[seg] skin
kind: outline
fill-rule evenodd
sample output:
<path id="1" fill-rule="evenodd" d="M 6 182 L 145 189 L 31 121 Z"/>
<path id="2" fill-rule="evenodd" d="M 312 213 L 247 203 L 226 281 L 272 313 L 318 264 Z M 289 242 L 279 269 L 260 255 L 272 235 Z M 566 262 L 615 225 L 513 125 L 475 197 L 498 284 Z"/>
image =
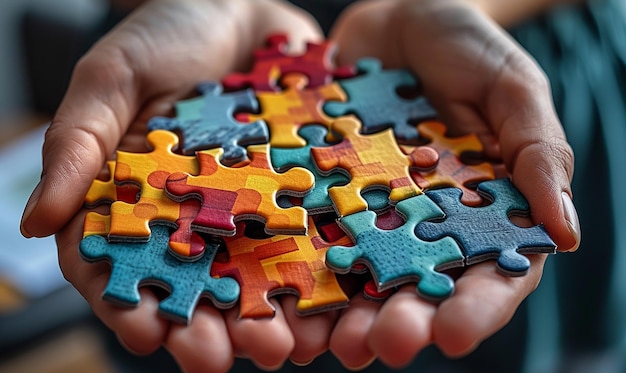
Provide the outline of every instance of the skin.
<path id="1" fill-rule="evenodd" d="M 539 283 L 545 256 L 532 255 L 529 275 L 512 279 L 496 273 L 492 262 L 468 268 L 457 281 L 455 295 L 437 305 L 422 300 L 414 294 L 414 284 L 405 286 L 384 304 L 366 301 L 357 293 L 346 310 L 309 317 L 295 317 L 295 297 L 275 299 L 276 317 L 266 320 L 237 320 L 238 309 L 219 311 L 209 305 L 199 305 L 189 326 L 176 325 L 156 316 L 158 300 L 149 289 L 141 289 L 142 301 L 136 309 L 122 309 L 100 300 L 110 271 L 106 264 L 88 264 L 79 257 L 77 248 L 81 238 L 84 213 L 81 206 L 89 185 L 118 147 L 127 150 L 143 150 L 146 120 L 156 115 L 169 115 L 176 101 L 189 95 L 199 80 L 218 80 L 229 72 L 248 68 L 253 49 L 262 44 L 267 34 L 278 31 L 287 32 L 295 52 L 304 48 L 304 41 L 321 41 L 322 35 L 312 18 L 298 9 L 277 1 L 246 1 L 154 0 L 141 7 L 89 51 L 76 66 L 69 89 L 53 120 L 44 142 L 42 179 L 25 208 L 21 229 L 26 238 L 56 234 L 60 265 L 64 275 L 88 301 L 98 317 L 117 334 L 121 343 L 134 353 L 149 354 L 163 344 L 186 372 L 228 371 L 235 356 L 250 358 L 258 367 L 271 370 L 279 367 L 288 359 L 304 365 L 329 348 L 345 366 L 355 370 L 366 366 L 376 357 L 393 368 L 408 364 L 426 345 L 435 344 L 450 357 L 465 355 L 508 322 L 521 302 Z M 515 184 L 530 201 L 534 223 L 543 222 L 561 250 L 576 250 L 580 237 L 576 214 L 569 200 L 574 158 L 552 107 L 548 82 L 531 58 L 517 46 L 487 14 L 488 9 L 479 4 L 456 0 L 378 1 L 361 2 L 345 11 L 330 36 L 340 45 L 339 64 L 351 63 L 363 55 L 379 57 L 387 67 L 408 66 L 421 78 L 426 96 L 456 133 L 477 132 L 488 145 L 490 156 L 503 157 Z M 264 343 L 271 334 L 273 343 Z"/>

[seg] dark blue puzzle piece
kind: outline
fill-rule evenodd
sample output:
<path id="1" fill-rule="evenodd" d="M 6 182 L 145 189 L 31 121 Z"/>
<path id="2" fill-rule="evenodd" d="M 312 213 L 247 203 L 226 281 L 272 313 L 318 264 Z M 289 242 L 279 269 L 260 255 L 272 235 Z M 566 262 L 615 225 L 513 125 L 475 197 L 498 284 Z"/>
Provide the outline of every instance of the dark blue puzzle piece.
<path id="1" fill-rule="evenodd" d="M 323 108 L 328 115 L 336 117 L 352 113 L 358 116 L 362 123 L 362 133 L 368 134 L 392 127 L 397 138 L 408 140 L 415 140 L 418 136 L 415 123 L 428 119 L 436 117 L 436 112 L 422 96 L 412 99 L 404 99 L 395 92 L 399 87 L 408 86 L 414 87 L 418 84 L 416 78 L 407 70 L 383 70 L 379 60 L 372 58 L 364 58 L 357 62 L 358 70 L 366 74 L 347 79 L 338 81 L 348 96 L 348 102 L 326 102 Z"/>
<path id="2" fill-rule="evenodd" d="M 463 265 L 464 256 L 456 243 L 450 236 L 434 242 L 421 241 L 415 234 L 414 230 L 418 223 L 424 220 L 443 217 L 443 211 L 424 194 L 397 202 L 396 210 L 406 218 L 405 224 L 393 230 L 383 230 L 375 226 L 376 213 L 369 210 L 343 217 L 340 222 L 355 243 L 353 247 L 332 246 L 326 254 L 326 265 L 338 273 L 348 273 L 354 264 L 363 263 L 369 268 L 377 284 L 378 291 L 382 291 L 404 283 L 418 281 L 417 290 L 419 294 L 429 299 L 440 300 L 452 294 L 454 289 L 454 282 L 450 277 L 436 271 Z"/>
<path id="3" fill-rule="evenodd" d="M 225 150 L 221 160 L 223 164 L 230 165 L 247 158 L 244 146 L 254 144 L 261 144 L 269 141 L 269 133 L 266 123 L 260 120 L 249 123 L 242 123 L 237 121 L 234 116 L 235 112 L 244 111 L 256 112 L 259 108 L 254 92 L 250 89 L 229 93 L 222 93 L 222 86 L 215 82 L 209 82 L 198 85 L 198 90 L 203 96 L 177 102 L 176 106 L 177 118 L 158 117 L 152 118 L 148 123 L 149 130 L 162 129 L 181 132 L 182 138 L 182 152 L 187 155 L 194 155 L 196 150 L 203 150 L 220 147 Z"/>
<path id="4" fill-rule="evenodd" d="M 462 191 L 456 188 L 449 188 L 429 191 L 425 193 L 440 206 L 447 216 L 441 222 L 421 222 L 416 229 L 418 237 L 429 240 L 436 240 L 446 236 L 454 237 L 465 253 L 467 266 L 489 259 L 497 259 L 497 267 L 502 273 L 512 276 L 526 275 L 530 265 L 529 259 L 519 253 L 555 253 L 556 245 L 542 226 L 523 228 L 513 225 L 508 216 L 528 214 L 529 204 L 508 179 L 497 179 L 480 183 L 477 190 L 486 199 L 492 201 L 491 205 L 480 207 L 468 207 L 460 202 Z"/>
<path id="5" fill-rule="evenodd" d="M 239 296 L 240 290 L 238 283 L 233 278 L 212 278 L 209 272 L 219 244 L 208 243 L 204 254 L 198 261 L 186 262 L 178 260 L 168 252 L 169 231 L 166 226 L 153 226 L 150 240 L 146 243 L 110 243 L 102 236 L 94 235 L 85 237 L 80 244 L 80 254 L 87 261 L 109 260 L 112 267 L 111 275 L 103 295 L 103 299 L 122 305 L 133 306 L 139 303 L 140 299 L 138 288 L 141 284 L 155 284 L 170 291 L 170 295 L 159 303 L 159 311 L 166 317 L 180 323 L 188 323 L 195 307 L 201 296 L 209 297 L 215 305 L 221 308 L 228 308 L 235 304 Z"/>

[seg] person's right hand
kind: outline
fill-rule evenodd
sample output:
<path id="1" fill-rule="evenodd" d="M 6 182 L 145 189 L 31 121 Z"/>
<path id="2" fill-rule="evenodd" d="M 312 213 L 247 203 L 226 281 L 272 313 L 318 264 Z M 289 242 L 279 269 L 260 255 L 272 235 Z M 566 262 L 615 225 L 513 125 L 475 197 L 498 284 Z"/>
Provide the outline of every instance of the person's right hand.
<path id="1" fill-rule="evenodd" d="M 78 246 L 82 236 L 84 212 L 81 208 L 89 186 L 102 169 L 106 159 L 112 158 L 118 146 L 127 150 L 145 150 L 146 121 L 153 116 L 171 114 L 174 103 L 190 94 L 198 82 L 220 79 L 229 72 L 246 67 L 251 61 L 255 47 L 260 47 L 270 33 L 283 32 L 289 34 L 291 46 L 304 50 L 304 41 L 320 41 L 323 37 L 316 23 L 303 11 L 278 1 L 247 1 L 153 0 L 137 10 L 94 46 L 77 64 L 67 92 L 47 132 L 43 152 L 43 171 L 41 180 L 25 208 L 21 230 L 28 237 L 57 234 L 60 266 L 66 279 L 85 297 L 98 317 L 117 334 L 121 342 L 131 350 L 141 354 L 149 353 L 163 345 L 171 352 L 185 371 L 227 371 L 235 355 L 250 358 L 261 367 L 274 368 L 290 357 L 297 361 L 308 361 L 326 349 L 328 337 L 336 312 L 309 318 L 293 318 L 293 302 L 285 301 L 285 312 L 277 301 L 272 301 L 277 309 L 276 318 L 269 320 L 237 320 L 237 309 L 222 313 L 211 306 L 199 306 L 189 327 L 172 324 L 157 316 L 158 299 L 150 290 L 142 289 L 140 306 L 132 309 L 115 307 L 100 298 L 111 271 L 107 265 L 87 263 L 79 257 Z M 297 331 L 324 330 L 326 335 L 313 333 L 304 338 Z"/>

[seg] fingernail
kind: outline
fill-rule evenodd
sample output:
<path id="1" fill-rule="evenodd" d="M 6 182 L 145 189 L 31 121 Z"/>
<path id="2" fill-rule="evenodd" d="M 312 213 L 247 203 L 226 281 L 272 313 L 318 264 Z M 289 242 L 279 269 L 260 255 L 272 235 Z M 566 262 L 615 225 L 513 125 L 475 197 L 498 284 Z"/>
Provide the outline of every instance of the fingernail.
<path id="1" fill-rule="evenodd" d="M 24 210 L 20 224 L 20 230 L 22 235 L 27 238 L 31 238 L 34 236 L 29 233 L 25 227 L 25 223 L 28 219 L 38 202 L 42 192 L 43 184 L 44 179 L 42 178 L 36 187 L 33 191 L 28 201 Z"/>
<path id="2" fill-rule="evenodd" d="M 572 247 L 565 251 L 569 252 L 573 252 L 577 250 L 579 246 L 581 239 L 581 230 L 578 215 L 574 205 L 571 198 L 568 193 L 562 191 L 562 198 L 564 210 L 564 217 L 567 223 L 570 232 L 575 241 Z"/>
<path id="3" fill-rule="evenodd" d="M 302 367 L 307 366 L 312 363 L 314 359 L 311 359 L 305 362 L 298 362 L 292 359 L 289 360 L 296 366 Z"/>

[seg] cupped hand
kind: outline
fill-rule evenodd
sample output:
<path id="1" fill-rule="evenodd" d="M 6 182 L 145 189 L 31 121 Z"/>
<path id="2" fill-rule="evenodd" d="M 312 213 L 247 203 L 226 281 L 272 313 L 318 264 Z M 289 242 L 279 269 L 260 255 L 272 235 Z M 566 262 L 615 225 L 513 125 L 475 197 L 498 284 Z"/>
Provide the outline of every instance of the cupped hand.
<path id="1" fill-rule="evenodd" d="M 465 0 L 441 1 L 433 0 L 385 1 L 376 0 L 359 3 L 342 14 L 330 36 L 339 44 L 339 64 L 353 63 L 362 56 L 378 57 L 386 68 L 400 67 L 412 69 L 420 79 L 424 93 L 453 134 L 477 133 L 485 143 L 487 156 L 501 158 L 512 176 L 512 180 L 530 203 L 533 222 L 543 224 L 562 252 L 576 250 L 580 240 L 580 229 L 576 212 L 572 203 L 570 184 L 573 172 L 573 154 L 554 111 L 548 81 L 533 60 L 479 7 Z M 469 267 L 456 282 L 456 293 L 437 306 L 417 298 L 414 286 L 408 286 L 394 295 L 382 306 L 371 305 L 360 299 L 353 300 L 351 307 L 342 313 L 333 332 L 330 347 L 343 364 L 351 368 L 363 367 L 376 357 L 392 366 L 404 366 L 422 349 L 433 342 L 448 356 L 459 356 L 469 353 L 482 341 L 500 329 L 508 322 L 523 299 L 535 289 L 541 277 L 545 255 L 531 255 L 531 272 L 525 277 L 508 278 L 497 273 L 492 261 Z"/>
<path id="2" fill-rule="evenodd" d="M 296 8 L 278 1 L 207 1 L 154 0 L 139 8 L 93 47 L 76 65 L 67 93 L 47 132 L 43 152 L 43 177 L 25 208 L 21 230 L 28 237 L 56 234 L 61 268 L 65 277 L 87 300 L 98 317 L 117 334 L 122 344 L 135 353 L 148 354 L 164 344 L 185 371 L 227 371 L 232 364 L 234 356 L 248 357 L 263 368 L 276 368 L 288 358 L 305 363 L 325 350 L 335 314 L 303 319 L 292 318 L 294 303 L 286 300 L 284 306 L 275 301 L 276 317 L 270 320 L 237 320 L 238 310 L 219 311 L 208 305 L 199 305 L 189 326 L 173 324 L 157 316 L 158 298 L 148 289 L 141 289 L 141 305 L 131 309 L 119 308 L 103 301 L 101 296 L 111 270 L 106 264 L 89 264 L 77 255 L 85 213 L 82 207 L 88 187 L 102 169 L 106 159 L 111 159 L 118 147 L 129 151 L 145 149 L 146 121 L 155 115 L 170 115 L 175 102 L 189 95 L 199 81 L 219 80 L 230 71 L 247 68 L 255 48 L 261 46 L 270 33 L 284 32 L 290 35 L 290 47 L 304 50 L 305 41 L 318 41 L 323 39 L 319 28 L 309 15 Z M 324 330 L 305 338 L 298 330 Z M 272 336 L 272 343 L 264 343 L 268 335 Z"/>

